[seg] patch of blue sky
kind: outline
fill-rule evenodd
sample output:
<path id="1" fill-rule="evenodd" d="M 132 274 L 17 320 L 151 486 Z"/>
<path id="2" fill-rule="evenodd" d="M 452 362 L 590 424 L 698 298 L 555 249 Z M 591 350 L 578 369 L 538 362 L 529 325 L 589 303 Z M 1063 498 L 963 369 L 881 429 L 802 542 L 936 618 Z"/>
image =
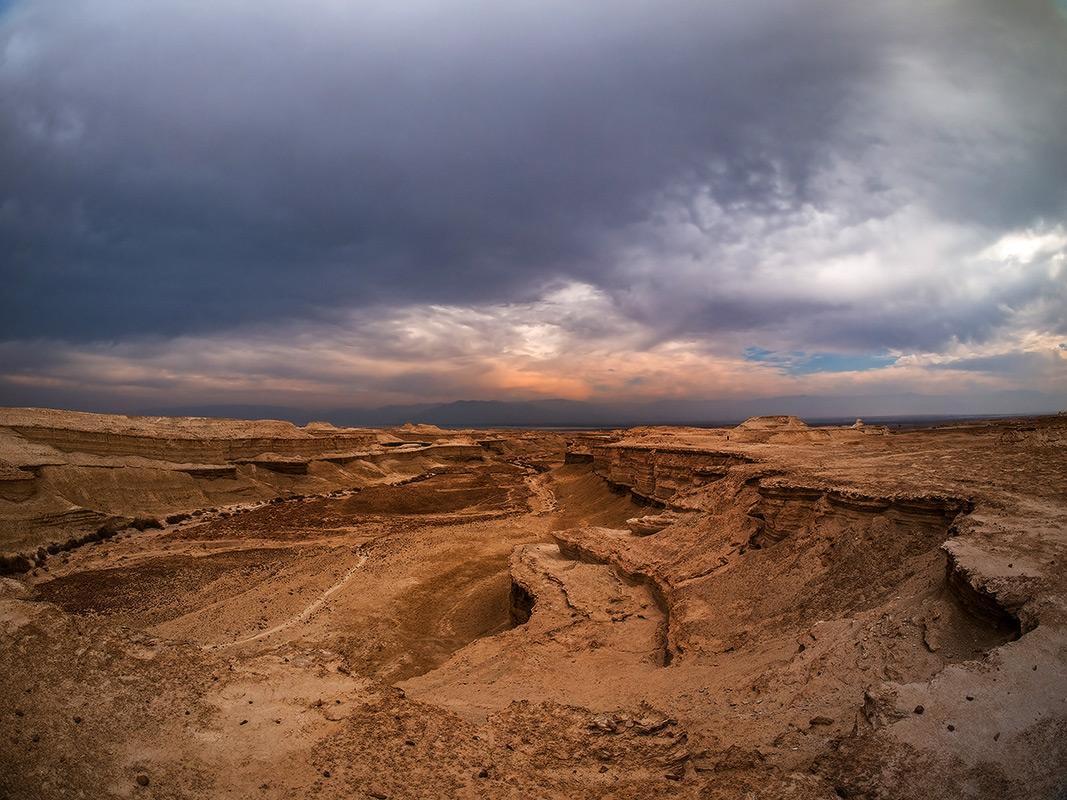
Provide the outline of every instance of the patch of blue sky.
<path id="1" fill-rule="evenodd" d="M 898 356 L 885 352 L 862 354 L 847 354 L 824 352 L 809 353 L 798 351 L 790 351 L 780 352 L 757 347 L 748 347 L 744 355 L 745 360 L 768 364 L 774 366 L 791 375 L 801 375 L 821 373 L 864 372 L 887 368 L 895 363 Z"/>
<path id="2" fill-rule="evenodd" d="M 799 351 L 791 351 L 781 352 L 753 346 L 746 348 L 744 356 L 745 360 L 750 361 L 780 365 L 790 364 L 799 358 L 804 358 L 806 354 Z"/>

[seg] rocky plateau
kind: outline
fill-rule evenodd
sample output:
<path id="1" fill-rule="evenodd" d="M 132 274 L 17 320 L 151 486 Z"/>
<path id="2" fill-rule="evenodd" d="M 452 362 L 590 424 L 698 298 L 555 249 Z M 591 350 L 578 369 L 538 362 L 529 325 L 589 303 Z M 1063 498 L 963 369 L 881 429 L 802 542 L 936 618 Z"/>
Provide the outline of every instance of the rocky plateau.
<path id="1" fill-rule="evenodd" d="M 1067 798 L 1067 415 L 954 423 L 931 428 L 811 427 L 792 417 L 758 417 L 732 428 L 637 428 L 613 431 L 444 430 L 423 425 L 378 430 L 264 421 L 108 416 L 38 409 L 0 409 L 0 800 L 91 798 L 838 798 Z"/>

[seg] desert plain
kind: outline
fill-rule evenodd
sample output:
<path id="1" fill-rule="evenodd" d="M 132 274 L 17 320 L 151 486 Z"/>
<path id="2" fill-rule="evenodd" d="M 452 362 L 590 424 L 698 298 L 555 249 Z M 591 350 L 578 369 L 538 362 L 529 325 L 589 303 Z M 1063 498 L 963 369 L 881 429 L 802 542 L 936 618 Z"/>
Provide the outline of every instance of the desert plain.
<path id="1" fill-rule="evenodd" d="M 37 409 L 1 409 L 0 434 L 0 798 L 820 798 L 1065 798 L 1067 790 L 1067 415 L 957 422 L 928 428 L 810 427 L 792 417 L 758 417 L 731 428 L 640 428 L 612 431 L 443 430 L 425 425 L 379 430 L 261 421 L 107 416 Z"/>

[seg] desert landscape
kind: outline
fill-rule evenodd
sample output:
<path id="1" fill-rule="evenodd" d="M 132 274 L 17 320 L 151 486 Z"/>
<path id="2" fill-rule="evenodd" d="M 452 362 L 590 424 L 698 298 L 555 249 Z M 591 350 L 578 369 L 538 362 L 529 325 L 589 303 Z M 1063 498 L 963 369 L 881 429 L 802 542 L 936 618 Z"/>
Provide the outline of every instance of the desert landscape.
<path id="1" fill-rule="evenodd" d="M 636 428 L 615 431 L 445 430 L 422 424 L 378 430 L 266 421 L 131 417 L 13 408 L 0 411 L 0 798 L 851 798 L 1067 798 L 1067 415 L 987 420 L 899 430 L 873 425 L 810 427 L 794 417 L 758 417 L 732 428 Z"/>

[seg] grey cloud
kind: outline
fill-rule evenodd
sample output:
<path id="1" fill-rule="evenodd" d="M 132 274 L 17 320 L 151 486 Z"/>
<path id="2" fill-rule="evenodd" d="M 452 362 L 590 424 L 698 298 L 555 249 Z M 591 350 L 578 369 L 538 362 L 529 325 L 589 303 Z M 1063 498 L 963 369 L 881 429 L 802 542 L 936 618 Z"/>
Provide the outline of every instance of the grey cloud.
<path id="1" fill-rule="evenodd" d="M 640 6 L 555 8 L 539 4 L 460 4 L 437 14 L 383 11 L 384 5 L 282 7 L 178 3 L 97 2 L 15 7 L 3 20 L 4 67 L 0 75 L 0 240 L 12 291 L 1 334 L 104 337 L 142 330 L 189 331 L 279 315 L 313 314 L 318 306 L 418 300 L 475 301 L 508 297 L 563 274 L 596 282 L 607 267 L 598 236 L 644 219 L 653 194 L 686 174 L 706 177 L 727 202 L 762 203 L 782 169 L 801 187 L 818 142 L 835 123 L 835 107 L 872 68 L 870 22 L 832 2 L 815 2 L 802 10 L 783 2 Z"/>
<path id="2" fill-rule="evenodd" d="M 931 368 L 942 370 L 981 372 L 1004 375 L 1027 376 L 1044 373 L 1051 375 L 1062 368 L 1061 359 L 1050 353 L 1018 352 L 958 359 L 934 365 Z"/>
<path id="3" fill-rule="evenodd" d="M 111 339 L 148 331 L 170 335 L 389 304 L 523 302 L 563 277 L 606 288 L 628 312 L 657 328 L 660 338 L 781 330 L 824 350 L 843 341 L 856 348 L 935 347 L 952 339 L 983 339 L 1041 293 L 1063 296 L 1063 279 L 1032 277 L 962 302 L 890 302 L 876 294 L 839 301 L 803 295 L 809 263 L 828 251 L 795 249 L 795 279 L 767 278 L 765 263 L 782 254 L 766 244 L 812 208 L 843 231 L 922 202 L 932 221 L 974 226 L 989 241 L 1008 228 L 1062 218 L 1067 207 L 1066 27 L 1047 2 L 849 3 L 839 0 L 574 4 L 459 2 L 435 9 L 406 3 L 304 4 L 56 0 L 49 4 L 15 3 L 0 20 L 0 274 L 5 282 L 0 338 Z M 619 266 L 619 251 L 637 245 L 657 254 L 649 225 L 665 200 L 683 206 L 707 191 L 726 217 L 705 230 L 699 272 L 667 269 L 639 280 Z M 948 262 L 929 282 L 949 285 L 960 267 Z M 886 243 L 848 240 L 836 256 Z M 931 82 L 908 83 L 906 65 Z"/>
<path id="4" fill-rule="evenodd" d="M 983 0 L 973 4 L 949 4 L 946 14 L 918 14 L 902 4 L 900 12 L 903 39 L 908 42 L 905 53 L 921 52 L 941 72 L 947 91 L 942 102 L 932 107 L 930 120 L 914 120 L 916 129 L 941 138 L 940 146 L 932 149 L 930 160 L 920 160 L 917 166 L 930 174 L 921 185 L 940 212 L 968 222 L 1006 228 L 1024 226 L 1041 217 L 1050 222 L 1061 219 L 1067 206 L 1067 140 L 1057 133 L 1067 121 L 1067 26 L 1052 2 L 1040 0 L 1018 3 Z M 900 141 L 906 154 L 912 149 Z"/>

